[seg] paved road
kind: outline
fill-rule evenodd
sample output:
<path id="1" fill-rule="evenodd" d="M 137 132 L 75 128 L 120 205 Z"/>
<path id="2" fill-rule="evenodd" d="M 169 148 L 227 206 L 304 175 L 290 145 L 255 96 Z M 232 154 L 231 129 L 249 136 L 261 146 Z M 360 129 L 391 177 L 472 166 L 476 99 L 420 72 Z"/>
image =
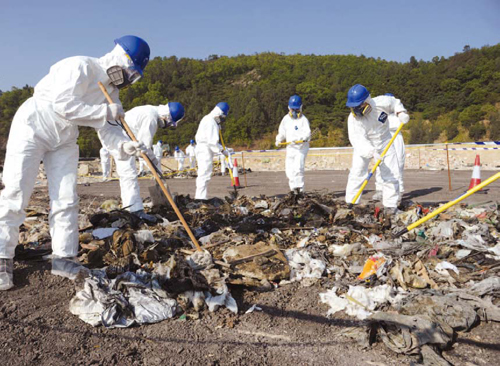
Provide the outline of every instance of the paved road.
<path id="1" fill-rule="evenodd" d="M 449 190 L 447 171 L 407 170 L 405 174 L 405 192 L 404 199 L 410 199 L 423 203 L 444 202 L 454 199 L 466 190 L 469 184 L 471 175 L 471 171 L 452 171 L 452 191 Z M 239 190 L 242 195 L 255 196 L 262 194 L 269 196 L 280 194 L 285 194 L 289 192 L 288 183 L 284 172 L 252 172 L 247 175 L 247 187 Z M 344 195 L 348 171 L 306 171 L 306 191 L 327 191 L 336 193 L 340 197 Z M 117 180 L 108 182 L 98 182 L 87 185 L 79 184 L 78 189 L 79 194 L 91 196 L 112 197 L 119 197 L 119 185 Z M 224 197 L 230 193 L 230 177 L 214 176 L 209 184 L 209 197 Z M 195 178 L 187 179 L 170 179 L 166 180 L 171 191 L 180 194 L 190 194 L 193 198 L 195 190 Z M 468 202 L 500 201 L 500 180 L 491 184 L 483 194 L 476 194 L 466 200 Z M 156 183 L 150 179 L 140 179 L 141 195 L 146 198 L 149 194 L 148 188 Z M 365 200 L 373 195 L 375 186 L 372 178 L 366 189 Z M 496 173 L 492 171 L 482 171 L 483 180 Z M 241 175 L 240 180 L 241 184 L 245 185 L 245 179 Z"/>

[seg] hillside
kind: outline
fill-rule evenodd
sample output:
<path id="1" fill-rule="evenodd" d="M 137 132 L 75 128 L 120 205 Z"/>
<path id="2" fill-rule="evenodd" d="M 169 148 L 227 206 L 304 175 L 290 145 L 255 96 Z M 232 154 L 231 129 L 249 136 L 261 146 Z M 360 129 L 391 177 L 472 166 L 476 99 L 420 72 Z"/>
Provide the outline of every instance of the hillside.
<path id="1" fill-rule="evenodd" d="M 349 111 L 345 106 L 346 92 L 355 82 L 366 85 L 373 96 L 390 92 L 401 99 L 413 117 L 405 132 L 408 143 L 425 143 L 437 141 L 500 139 L 500 116 L 497 108 L 500 103 L 500 44 L 476 49 L 465 47 L 463 51 L 449 58 L 435 57 L 430 61 L 417 61 L 413 56 L 408 63 L 391 62 L 362 56 L 342 55 L 317 56 L 313 55 L 286 55 L 267 53 L 245 56 L 227 57 L 214 55 L 205 60 L 170 57 L 153 59 L 148 66 L 143 79 L 120 93 L 125 109 L 144 104 L 161 104 L 170 101 L 181 101 L 187 109 L 186 118 L 176 130 L 159 131 L 156 137 L 173 145 L 186 145 L 195 134 L 199 121 L 219 101 L 227 101 L 231 107 L 230 115 L 224 127 L 224 138 L 230 146 L 271 148 L 280 121 L 287 111 L 287 100 L 295 92 L 303 97 L 304 112 L 311 122 L 311 127 L 321 129 L 321 136 L 315 146 L 341 146 L 349 144 L 346 138 L 346 119 Z M 16 109 L 33 91 L 27 86 L 0 94 L 0 133 L 5 137 Z M 80 138 L 81 156 L 96 156 L 100 145 L 93 130 L 82 128 Z"/>

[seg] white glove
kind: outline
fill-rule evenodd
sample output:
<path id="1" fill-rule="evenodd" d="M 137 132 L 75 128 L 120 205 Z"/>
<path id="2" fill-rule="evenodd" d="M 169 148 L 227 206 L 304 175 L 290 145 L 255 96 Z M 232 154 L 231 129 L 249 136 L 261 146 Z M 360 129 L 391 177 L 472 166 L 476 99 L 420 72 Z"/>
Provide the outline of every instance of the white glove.
<path id="1" fill-rule="evenodd" d="M 118 120 L 120 116 L 121 117 L 124 117 L 125 114 L 123 108 L 121 104 L 113 103 L 114 104 L 109 104 L 107 108 L 107 120 L 112 121 Z"/>
<path id="2" fill-rule="evenodd" d="M 373 157 L 375 160 L 376 161 L 380 160 L 381 159 L 381 155 L 376 151 L 373 151 Z"/>
<path id="3" fill-rule="evenodd" d="M 124 153 L 131 156 L 134 155 L 139 156 L 142 152 L 146 153 L 147 149 L 144 143 L 140 142 L 130 141 L 131 142 L 127 142 L 123 143 L 121 147 Z"/>
<path id="4" fill-rule="evenodd" d="M 405 112 L 401 112 L 397 115 L 398 117 L 400 122 L 404 124 L 408 123 L 410 118 L 408 114 Z"/>
<path id="5" fill-rule="evenodd" d="M 278 147 L 282 146 L 281 145 L 281 142 L 277 140 L 275 142 L 275 146 Z"/>
<path id="6" fill-rule="evenodd" d="M 228 151 L 225 149 L 224 148 L 221 152 L 224 156 L 228 157 L 229 155 Z"/>

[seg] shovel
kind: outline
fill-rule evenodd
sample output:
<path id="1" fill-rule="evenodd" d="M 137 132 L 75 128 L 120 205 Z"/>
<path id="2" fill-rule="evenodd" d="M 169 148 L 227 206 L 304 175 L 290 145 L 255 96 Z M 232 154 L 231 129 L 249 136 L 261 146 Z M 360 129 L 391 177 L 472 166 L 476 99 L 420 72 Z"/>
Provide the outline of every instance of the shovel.
<path id="1" fill-rule="evenodd" d="M 202 250 L 198 242 L 178 208 L 164 184 L 159 173 L 157 169 L 151 161 L 148 155 L 141 151 L 141 157 L 145 160 L 147 165 L 154 176 L 156 181 L 181 222 L 184 228 L 198 251 L 202 251 Z M 132 141 L 137 142 L 137 140 L 132 131 L 129 127 L 125 121 L 123 117 L 120 117 L 121 126 L 122 126 Z M 114 103 L 103 84 L 101 82 L 97 82 L 101 90 L 110 104 Z"/>
<path id="2" fill-rule="evenodd" d="M 363 183 L 358 192 L 354 198 L 351 203 L 351 205 L 354 205 L 362 193 L 364 189 L 380 164 L 382 162 L 383 158 L 393 143 L 395 139 L 402 129 L 404 125 L 402 122 L 385 148 L 380 156 L 380 159 L 376 162 L 374 166 Z"/>
<path id="3" fill-rule="evenodd" d="M 458 203 L 473 194 L 500 178 L 500 172 L 492 176 L 486 180 L 452 201 L 449 202 L 438 208 L 424 217 L 394 235 L 395 239 L 406 233 L 410 231 L 436 216 L 440 213 L 444 211 Z"/>
<path id="4" fill-rule="evenodd" d="M 311 134 L 309 138 L 310 139 L 304 140 L 294 141 L 286 142 L 282 142 L 278 144 L 281 146 L 286 146 L 293 143 L 300 144 L 300 143 L 309 142 L 316 138 L 320 131 L 319 128 L 316 128 Z"/>

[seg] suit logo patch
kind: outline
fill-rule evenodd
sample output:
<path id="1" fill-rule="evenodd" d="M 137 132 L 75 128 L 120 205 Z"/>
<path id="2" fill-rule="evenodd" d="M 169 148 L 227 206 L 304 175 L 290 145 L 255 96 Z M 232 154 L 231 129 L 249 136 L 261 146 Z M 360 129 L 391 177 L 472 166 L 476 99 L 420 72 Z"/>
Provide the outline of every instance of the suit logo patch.
<path id="1" fill-rule="evenodd" d="M 387 113 L 383 112 L 379 115 L 378 121 L 382 123 L 385 123 L 386 122 L 388 117 Z"/>
<path id="2" fill-rule="evenodd" d="M 295 130 L 298 130 L 298 126 L 295 126 Z"/>

